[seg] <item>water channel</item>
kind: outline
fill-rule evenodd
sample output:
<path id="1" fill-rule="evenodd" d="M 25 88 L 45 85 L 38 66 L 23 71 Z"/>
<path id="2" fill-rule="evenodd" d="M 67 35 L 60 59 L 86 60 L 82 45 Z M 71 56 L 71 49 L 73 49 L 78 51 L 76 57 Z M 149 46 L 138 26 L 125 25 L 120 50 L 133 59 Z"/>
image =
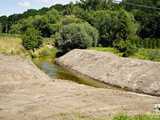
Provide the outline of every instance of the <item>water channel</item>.
<path id="1" fill-rule="evenodd" d="M 53 60 L 49 60 L 45 58 L 37 58 L 39 59 L 35 59 L 33 60 L 36 65 L 43 71 L 52 78 L 54 79 L 69 80 L 70 80 L 79 84 L 82 84 L 94 87 L 101 88 L 110 88 L 109 86 L 103 83 L 90 79 L 86 77 L 81 77 L 77 76 L 64 68 L 61 67 L 55 64 L 55 63 Z"/>

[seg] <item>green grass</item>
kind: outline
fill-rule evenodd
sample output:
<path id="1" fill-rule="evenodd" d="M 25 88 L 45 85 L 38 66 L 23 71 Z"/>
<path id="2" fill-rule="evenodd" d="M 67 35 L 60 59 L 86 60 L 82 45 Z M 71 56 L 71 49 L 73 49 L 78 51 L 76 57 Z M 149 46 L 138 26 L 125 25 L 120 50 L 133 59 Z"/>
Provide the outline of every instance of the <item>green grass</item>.
<path id="1" fill-rule="evenodd" d="M 134 58 L 145 60 L 157 61 L 160 62 L 160 49 L 147 49 L 141 48 L 133 55 L 129 57 Z M 96 48 L 91 48 L 89 49 L 99 51 L 106 52 L 110 52 L 119 56 L 122 56 L 122 53 L 121 53 L 117 50 L 115 48 L 107 47 L 94 47 Z"/>
<path id="2" fill-rule="evenodd" d="M 21 39 L 17 37 L 7 36 L 0 36 L 0 53 L 8 55 L 15 55 L 26 56 L 29 54 L 27 52 L 22 45 L 22 40 Z"/>
<path id="3" fill-rule="evenodd" d="M 160 49 L 139 49 L 137 53 L 135 53 L 133 57 L 132 55 L 131 57 L 141 59 L 147 60 L 156 61 L 160 62 Z"/>
<path id="4" fill-rule="evenodd" d="M 117 116 L 112 119 L 115 120 L 160 120 L 160 116 L 158 115 L 142 115 L 130 117 L 126 115 L 119 115 L 121 116 Z"/>
<path id="5" fill-rule="evenodd" d="M 122 56 L 122 53 L 121 53 L 117 50 L 115 48 L 109 47 L 92 47 L 94 48 L 90 48 L 90 50 L 94 50 L 104 52 L 110 52 L 119 56 Z"/>
<path id="6" fill-rule="evenodd" d="M 21 38 L 14 35 L 0 34 L 0 52 L 1 54 L 12 55 L 17 55 L 27 57 L 33 56 L 35 58 L 43 58 L 50 59 L 50 60 L 55 58 L 56 52 L 56 48 L 53 48 L 52 45 L 52 40 L 50 39 L 44 39 L 43 46 L 36 50 L 35 51 L 34 53 L 30 51 L 24 50 L 26 49 L 22 46 L 22 42 Z"/>
<path id="7" fill-rule="evenodd" d="M 135 116 L 119 115 L 112 118 L 110 117 L 112 116 L 108 117 L 105 116 L 101 117 L 95 117 L 95 116 L 93 117 L 90 115 L 91 116 L 85 115 L 74 113 L 69 115 L 67 114 L 59 113 L 61 114 L 56 115 L 56 116 L 55 118 L 59 120 L 160 120 L 160 115 L 139 115 Z"/>
<path id="8" fill-rule="evenodd" d="M 98 51 L 107 52 L 111 52 L 116 54 L 117 53 L 119 52 L 115 49 L 110 47 L 94 47 L 89 49 Z"/>

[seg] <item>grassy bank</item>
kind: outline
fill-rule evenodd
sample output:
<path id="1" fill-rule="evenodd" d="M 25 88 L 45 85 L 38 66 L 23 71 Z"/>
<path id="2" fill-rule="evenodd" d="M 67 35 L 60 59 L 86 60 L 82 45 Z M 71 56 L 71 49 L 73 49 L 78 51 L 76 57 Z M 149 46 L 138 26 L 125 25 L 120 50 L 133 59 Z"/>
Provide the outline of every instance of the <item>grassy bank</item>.
<path id="1" fill-rule="evenodd" d="M 133 55 L 129 57 L 134 58 L 146 60 L 157 61 L 159 62 L 160 60 L 160 49 L 146 49 L 142 48 L 140 49 Z M 122 56 L 122 53 L 121 53 L 114 48 L 106 47 L 94 47 L 96 48 L 91 48 L 89 49 L 99 51 L 106 52 L 110 52 L 115 54 L 119 56 Z"/>
<path id="2" fill-rule="evenodd" d="M 55 47 L 54 49 L 52 46 L 52 40 L 48 39 L 44 39 L 43 45 L 33 53 L 33 52 L 26 51 L 22 45 L 22 41 L 20 37 L 14 36 L 8 35 L 10 36 L 4 35 L 0 36 L 0 53 L 8 55 L 16 55 L 28 57 L 31 56 L 34 58 L 36 58 L 52 60 L 55 58 L 56 52 L 57 51 Z M 156 61 L 160 61 L 160 49 L 140 49 L 133 55 L 129 57 L 133 58 L 137 58 L 140 59 Z M 92 50 L 107 52 L 110 52 L 115 54 L 119 56 L 122 56 L 122 53 L 121 53 L 117 50 L 115 48 L 107 47 L 96 47 L 94 48 L 89 48 Z"/>
<path id="3" fill-rule="evenodd" d="M 50 59 L 50 60 L 55 58 L 56 50 L 56 48 L 53 48 L 51 44 L 50 44 L 48 40 L 44 39 L 44 42 L 42 46 L 33 53 L 34 52 L 30 51 L 25 50 L 25 49 L 22 45 L 22 41 L 20 37 L 8 35 L 9 36 L 5 35 L 0 35 L 0 52 L 1 54 L 12 55 L 18 55 L 24 57 L 30 57 L 32 56 L 34 58 L 41 58 Z"/>
<path id="4" fill-rule="evenodd" d="M 28 56 L 28 52 L 26 51 L 22 45 L 22 40 L 20 38 L 11 36 L 0 36 L 0 53 L 8 55 L 15 55 L 24 56 Z"/>

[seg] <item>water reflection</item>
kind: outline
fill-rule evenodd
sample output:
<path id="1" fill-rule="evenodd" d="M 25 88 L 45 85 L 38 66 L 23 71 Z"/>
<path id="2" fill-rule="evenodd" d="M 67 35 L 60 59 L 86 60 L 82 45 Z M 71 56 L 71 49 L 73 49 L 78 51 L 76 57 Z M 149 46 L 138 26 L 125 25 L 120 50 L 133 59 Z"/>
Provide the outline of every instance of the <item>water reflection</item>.
<path id="1" fill-rule="evenodd" d="M 47 60 L 49 59 L 40 58 L 42 59 L 35 59 L 33 60 L 34 62 L 38 67 L 52 78 L 57 79 L 70 80 L 76 82 L 80 84 L 84 84 L 86 85 L 95 87 L 100 88 L 111 88 L 105 84 L 91 79 L 84 77 L 77 76 L 65 69 L 55 64 L 54 63 L 52 60 Z"/>

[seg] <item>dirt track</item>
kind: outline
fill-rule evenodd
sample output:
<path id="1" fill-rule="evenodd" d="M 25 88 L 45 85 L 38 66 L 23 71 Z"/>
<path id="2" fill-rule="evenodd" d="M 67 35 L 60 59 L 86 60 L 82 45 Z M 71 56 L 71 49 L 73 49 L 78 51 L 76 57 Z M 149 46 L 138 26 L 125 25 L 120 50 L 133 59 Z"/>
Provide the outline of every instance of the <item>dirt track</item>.
<path id="1" fill-rule="evenodd" d="M 139 114 L 151 112 L 153 111 L 154 104 L 159 103 L 160 98 L 127 92 L 115 90 L 107 89 L 102 89 L 94 88 L 70 82 L 69 81 L 55 80 L 50 79 L 49 77 L 42 72 L 34 65 L 30 61 L 22 59 L 18 57 L 0 55 L 0 120 L 54 120 L 58 117 L 60 117 L 65 114 L 73 115 L 78 114 L 93 116 L 104 116 L 111 115 L 119 113 L 126 112 L 130 114 Z"/>

